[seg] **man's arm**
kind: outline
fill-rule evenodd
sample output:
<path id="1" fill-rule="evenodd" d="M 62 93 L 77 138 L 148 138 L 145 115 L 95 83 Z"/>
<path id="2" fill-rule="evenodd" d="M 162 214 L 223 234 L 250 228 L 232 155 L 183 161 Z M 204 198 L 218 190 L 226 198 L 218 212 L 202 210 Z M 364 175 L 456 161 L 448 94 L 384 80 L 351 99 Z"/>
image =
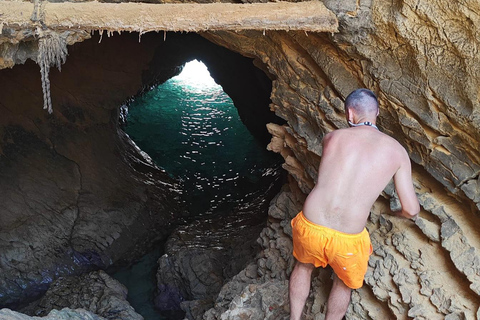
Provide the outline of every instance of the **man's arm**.
<path id="1" fill-rule="evenodd" d="M 395 188 L 401 204 L 402 209 L 393 213 L 399 216 L 410 219 L 415 219 L 418 214 L 420 210 L 420 206 L 413 186 L 411 166 L 410 160 L 407 153 L 405 149 L 401 148 L 403 149 L 400 167 L 395 174 L 394 177 Z"/>

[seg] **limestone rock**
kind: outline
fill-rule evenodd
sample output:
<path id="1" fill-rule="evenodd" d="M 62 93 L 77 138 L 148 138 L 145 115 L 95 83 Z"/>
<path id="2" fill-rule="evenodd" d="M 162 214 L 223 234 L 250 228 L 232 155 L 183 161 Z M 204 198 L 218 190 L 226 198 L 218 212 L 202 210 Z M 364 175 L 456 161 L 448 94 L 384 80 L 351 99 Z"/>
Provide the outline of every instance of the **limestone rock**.
<path id="1" fill-rule="evenodd" d="M 479 193 L 480 151 L 480 109 L 479 100 L 480 74 L 479 3 L 475 1 L 405 0 L 389 1 L 323 0 L 324 4 L 335 13 L 339 21 L 339 33 L 331 34 L 297 31 L 218 31 L 201 33 L 206 39 L 250 58 L 272 81 L 270 109 L 286 122 L 268 127 L 274 139 L 269 147 L 285 158 L 284 168 L 290 173 L 288 186 L 276 200 L 268 223 L 259 240 L 263 250 L 258 259 L 222 290 L 214 308 L 205 315 L 219 318 L 247 285 L 287 280 L 294 260 L 287 253 L 290 249 L 289 220 L 300 209 L 306 196 L 314 185 L 322 150 L 320 143 L 326 132 L 346 126 L 342 100 L 355 88 L 368 87 L 378 94 L 381 107 L 378 127 L 396 139 L 407 149 L 413 164 L 413 178 L 422 209 L 417 223 L 390 216 L 390 201 L 394 194 L 387 189 L 373 207 L 367 224 L 374 246 L 364 287 L 354 292 L 346 319 L 476 319 L 479 315 L 480 197 Z M 162 68 L 147 63 L 161 40 L 145 33 L 140 47 L 134 45 L 139 37 L 122 34 L 122 40 L 85 41 L 82 46 L 74 46 L 76 52 L 89 48 L 88 55 L 69 55 L 61 75 L 52 71 L 52 102 L 59 101 L 52 121 L 31 107 L 42 105 L 39 84 L 32 80 L 36 65 L 28 64 L 0 71 L 2 94 L 0 98 L 1 154 L 11 162 L 0 167 L 1 187 L 8 203 L 1 211 L 2 276 L 7 279 L 0 287 L 29 287 L 49 282 L 56 270 L 42 270 L 27 261 L 54 261 L 44 258 L 73 247 L 69 257 L 102 264 L 111 254 L 98 255 L 97 244 L 109 252 L 116 252 L 125 242 L 119 241 L 127 228 L 130 215 L 122 215 L 122 222 L 97 235 L 97 226 L 118 221 L 118 209 L 113 215 L 109 209 L 123 207 L 125 198 L 144 199 L 145 193 L 116 196 L 116 189 L 103 190 L 103 181 L 118 182 L 109 168 L 118 166 L 113 154 L 123 154 L 122 148 L 106 152 L 103 144 L 87 147 L 88 143 L 113 134 L 113 129 L 106 130 L 112 115 L 104 110 L 112 110 L 142 86 L 141 77 L 156 78 L 155 70 L 172 70 L 180 64 L 164 58 Z M 325 308 L 330 273 L 328 269 L 317 271 L 305 311 L 307 317 L 321 319 Z M 9 40 L 4 63 L 9 66 L 25 60 L 31 50 L 29 42 L 19 45 Z M 37 232 L 35 226 L 45 234 L 61 234 L 58 238 L 41 237 L 38 243 L 34 241 Z M 88 160 L 87 154 L 107 155 L 103 161 Z M 42 157 L 45 169 L 36 167 L 37 154 Z M 269 109 L 258 106 L 245 113 Z M 92 86 L 87 86 L 94 74 L 98 76 Z M 98 199 L 112 199 L 106 206 Z M 87 119 L 95 119 L 95 125 L 88 125 Z M 45 254 L 46 243 L 52 250 Z M 261 315 L 260 305 L 253 307 Z"/>
<path id="2" fill-rule="evenodd" d="M 153 244 L 164 240 L 177 223 L 185 221 L 186 212 L 182 206 L 180 185 L 154 164 L 151 159 L 132 142 L 118 125 L 119 107 L 130 97 L 175 75 L 185 62 L 199 56 L 211 65 L 211 73 L 235 101 L 243 120 L 261 141 L 269 134 L 264 127 L 266 122 L 276 121 L 273 113 L 268 110 L 271 83 L 267 75 L 252 65 L 252 60 L 215 45 L 196 34 L 182 35 L 169 35 L 168 42 L 160 34 L 143 34 L 139 43 L 139 34 L 107 35 L 92 35 L 92 39 L 68 47 L 69 54 L 61 72 L 52 69 L 50 74 L 53 114 L 49 115 L 40 108 L 43 104 L 38 65 L 27 59 L 34 56 L 35 44 L 30 43 L 34 36 L 26 32 L 18 35 L 18 57 L 12 58 L 19 65 L 0 71 L 0 85 L 6 94 L 0 95 L 0 188 L 2 195 L 0 205 L 0 306 L 11 306 L 36 298 L 47 290 L 49 284 L 57 277 L 82 273 L 122 263 L 129 263 L 149 250 Z M 10 38 L 8 28 L 4 28 L 1 39 L 9 43 L 16 42 Z M 229 76 L 232 71 L 240 77 L 232 80 Z"/>
<path id="3" fill-rule="evenodd" d="M 206 34 L 207 38 L 243 54 L 257 57 L 274 76 L 271 108 L 289 123 L 283 126 L 268 126 L 273 138 L 270 148 L 285 158 L 284 168 L 291 174 L 290 187 L 300 205 L 314 184 L 321 154 L 320 141 L 326 132 L 346 126 L 342 101 L 354 88 L 365 87 L 373 89 L 379 97 L 381 108 L 378 124 L 381 130 L 397 139 L 408 151 L 412 160 L 414 184 L 422 207 L 421 218 L 416 224 L 390 216 L 390 200 L 393 194 L 386 192 L 373 207 L 368 225 L 375 248 L 365 282 L 370 290 L 359 290 L 346 318 L 405 318 L 432 319 L 445 317 L 475 319 L 478 308 L 478 263 L 480 246 L 477 227 L 480 215 L 477 188 L 479 165 L 478 139 L 480 134 L 478 87 L 480 81 L 479 56 L 475 53 L 480 40 L 477 36 L 480 24 L 478 3 L 456 3 L 450 6 L 440 1 L 403 1 L 392 3 L 381 1 L 329 1 L 323 1 L 339 17 L 340 33 L 331 35 L 296 32 L 246 32 L 240 35 L 228 31 Z M 313 285 L 313 307 L 306 309 L 308 315 L 320 316 L 325 294 Z M 272 253 L 270 242 L 262 241 L 265 252 Z M 261 267 L 269 269 L 265 262 Z"/>
<path id="4" fill-rule="evenodd" d="M 261 212 L 266 210 L 268 203 L 268 193 L 261 196 L 252 203 L 245 205 L 226 216 L 208 217 L 178 228 L 169 238 L 166 245 L 165 253 L 159 260 L 159 268 L 157 274 L 157 289 L 158 293 L 155 299 L 156 307 L 162 310 L 184 310 L 188 319 L 201 319 L 204 312 L 212 307 L 214 301 L 225 282 L 240 272 L 255 256 L 260 248 L 256 240 L 260 232 L 265 225 L 265 217 Z"/>
<path id="5" fill-rule="evenodd" d="M 268 281 L 261 284 L 252 284 L 247 286 L 240 295 L 236 296 L 230 304 L 229 308 L 226 312 L 222 313 L 219 319 L 225 320 L 244 319 L 261 320 L 266 319 L 270 320 L 285 319 L 289 319 L 288 298 L 288 282 L 272 281 Z M 207 320 L 210 318 L 206 317 Z"/>
<path id="6" fill-rule="evenodd" d="M 263 316 L 273 318 L 287 315 L 289 310 L 285 311 L 287 300 L 276 303 L 272 302 L 272 310 L 268 310 L 258 301 L 271 299 L 281 301 L 286 286 L 285 282 L 293 267 L 294 260 L 292 254 L 291 229 L 289 222 L 299 211 L 299 205 L 289 188 L 286 186 L 271 202 L 269 209 L 269 218 L 266 226 L 262 231 L 257 240 L 263 250 L 254 263 L 250 264 L 223 286 L 215 302 L 215 306 L 204 314 L 204 318 L 209 320 L 220 319 L 227 319 L 227 314 L 233 320 L 236 316 L 262 320 Z M 263 287 L 261 283 L 267 283 Z"/>
<path id="7" fill-rule="evenodd" d="M 66 320 L 105 320 L 105 318 L 101 317 L 90 312 L 82 309 L 73 310 L 65 308 L 61 310 L 53 310 L 47 315 L 43 317 L 30 316 L 17 312 L 13 311 L 9 309 L 0 309 L 0 318 L 3 320 Z"/>
<path id="8" fill-rule="evenodd" d="M 127 296 L 127 290 L 121 283 L 107 275 L 104 271 L 97 271 L 77 276 L 61 277 L 54 281 L 44 296 L 39 300 L 33 303 L 22 311 L 30 315 L 43 317 L 51 313 L 52 310 L 63 310 L 64 308 L 75 309 L 83 309 L 100 316 L 108 320 L 143 320 L 143 317 L 136 313 L 135 311 L 126 300 Z"/>
<path id="9" fill-rule="evenodd" d="M 154 47 L 129 50 L 138 63 L 118 74 L 124 59 L 102 59 L 98 57 L 86 64 L 85 56 L 95 53 L 97 42 L 94 47 L 83 41 L 75 46 L 61 72 L 51 70 L 52 98 L 57 107 L 52 116 L 41 109 L 43 103 L 38 66 L 31 61 L 0 72 L 0 85 L 7 94 L 0 95 L 0 173 L 0 248 L 0 305 L 13 307 L 18 303 L 34 299 L 45 292 L 52 280 L 60 276 L 82 273 L 97 269 L 103 269 L 115 263 L 127 263 L 147 252 L 154 242 L 163 240 L 185 213 L 181 205 L 179 185 L 145 155 L 118 126 L 118 106 L 143 85 L 139 73 L 153 55 Z M 113 84 L 109 79 L 114 74 L 116 92 L 106 100 L 104 84 Z M 118 43 L 104 40 L 102 50 L 113 54 L 118 51 Z M 130 37 L 131 43 L 138 43 L 138 37 Z M 38 108 L 29 108 L 35 104 Z"/>
<path id="10" fill-rule="evenodd" d="M 2 24 L 12 28 L 20 26 L 25 29 L 37 27 L 36 22 L 41 20 L 43 28 L 51 28 L 55 30 L 72 29 L 88 29 L 94 25 L 99 29 L 111 32 L 134 31 L 138 32 L 165 31 L 177 31 L 198 32 L 208 30 L 228 29 L 237 31 L 254 29 L 259 30 L 304 30 L 319 32 L 336 32 L 338 24 L 334 14 L 324 7 L 322 2 L 317 1 L 295 2 L 266 2 L 242 4 L 233 4 L 226 2 L 209 1 L 200 5 L 194 2 L 181 4 L 173 2 L 157 6 L 141 2 L 133 4 L 129 2 L 124 3 L 94 2 L 73 1 L 59 4 L 54 2 L 45 3 L 37 10 L 35 3 L 11 1 L 4 1 L 0 6 L 2 12 Z M 33 11 L 37 15 L 32 18 L 22 13 L 28 11 Z M 191 12 L 197 13 L 192 17 Z"/>

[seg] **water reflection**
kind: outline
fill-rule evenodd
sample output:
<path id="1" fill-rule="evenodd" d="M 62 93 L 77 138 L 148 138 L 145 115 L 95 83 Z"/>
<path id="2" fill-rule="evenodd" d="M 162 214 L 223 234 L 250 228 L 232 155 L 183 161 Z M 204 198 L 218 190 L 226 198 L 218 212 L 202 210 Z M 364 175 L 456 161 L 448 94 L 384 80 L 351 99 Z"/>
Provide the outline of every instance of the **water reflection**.
<path id="1" fill-rule="evenodd" d="M 185 199 L 192 217 L 208 214 L 227 213 L 235 206 L 237 210 L 248 209 L 249 205 L 258 208 L 263 204 L 253 200 L 269 201 L 264 196 L 279 176 L 280 157 L 266 150 L 264 145 L 260 145 L 244 126 L 232 101 L 219 85 L 209 76 L 206 66 L 201 65 L 192 73 L 182 73 L 138 98 L 130 104 L 125 130 L 143 151 L 147 152 L 158 166 L 162 167 L 171 175 L 181 180 Z M 154 285 L 152 279 L 157 267 L 156 260 L 160 252 L 153 252 L 127 271 L 118 272 L 115 276 L 129 287 L 129 300 L 134 308 L 148 320 L 163 319 L 154 309 L 152 304 Z M 183 71 L 190 70 L 188 64 Z"/>
<path id="2" fill-rule="evenodd" d="M 231 99 L 209 75 L 206 68 L 202 63 L 203 69 L 197 69 L 196 73 L 182 73 L 135 100 L 130 106 L 126 131 L 139 146 L 150 155 L 155 162 L 173 176 L 182 180 L 186 200 L 193 215 L 199 215 L 229 209 L 243 200 L 251 190 L 260 189 L 273 181 L 274 177 L 271 167 L 278 165 L 278 156 L 265 150 L 265 146 L 260 145 L 244 126 L 240 119 Z M 188 64 L 184 70 L 188 70 Z"/>

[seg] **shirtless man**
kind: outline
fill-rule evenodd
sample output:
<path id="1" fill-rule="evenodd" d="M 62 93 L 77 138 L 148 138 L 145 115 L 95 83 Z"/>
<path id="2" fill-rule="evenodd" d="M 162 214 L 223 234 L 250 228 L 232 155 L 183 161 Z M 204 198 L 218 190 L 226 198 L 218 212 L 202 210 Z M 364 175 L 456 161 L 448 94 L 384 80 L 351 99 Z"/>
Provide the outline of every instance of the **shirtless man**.
<path id="1" fill-rule="evenodd" d="M 307 198 L 302 211 L 292 220 L 294 252 L 297 262 L 291 275 L 289 292 L 290 298 L 291 320 L 300 320 L 310 289 L 311 273 L 315 267 L 330 265 L 334 269 L 333 282 L 327 305 L 326 320 L 343 319 L 350 301 L 351 290 L 361 288 L 368 265 L 368 260 L 372 250 L 369 235 L 365 227 L 372 206 L 389 181 L 393 178 L 402 209 L 394 214 L 402 217 L 415 219 L 420 209 L 411 178 L 411 163 L 406 150 L 394 139 L 380 132 L 375 124 L 379 111 L 377 98 L 374 93 L 366 89 L 358 89 L 351 93 L 345 101 L 345 112 L 350 128 L 336 130 L 326 135 L 323 140 L 323 152 L 316 185 Z"/>

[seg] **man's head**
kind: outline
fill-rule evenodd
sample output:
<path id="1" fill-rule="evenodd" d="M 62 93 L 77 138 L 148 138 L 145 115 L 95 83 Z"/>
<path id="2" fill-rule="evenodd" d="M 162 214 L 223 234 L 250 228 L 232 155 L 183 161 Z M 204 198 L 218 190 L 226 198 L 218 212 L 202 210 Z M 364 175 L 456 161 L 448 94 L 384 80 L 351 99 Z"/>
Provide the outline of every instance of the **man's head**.
<path id="1" fill-rule="evenodd" d="M 345 112 L 348 120 L 352 121 L 350 118 L 350 114 L 353 112 L 357 118 L 375 119 L 379 112 L 379 107 L 377 97 L 371 90 L 361 88 L 354 91 L 348 95 L 345 101 Z"/>

